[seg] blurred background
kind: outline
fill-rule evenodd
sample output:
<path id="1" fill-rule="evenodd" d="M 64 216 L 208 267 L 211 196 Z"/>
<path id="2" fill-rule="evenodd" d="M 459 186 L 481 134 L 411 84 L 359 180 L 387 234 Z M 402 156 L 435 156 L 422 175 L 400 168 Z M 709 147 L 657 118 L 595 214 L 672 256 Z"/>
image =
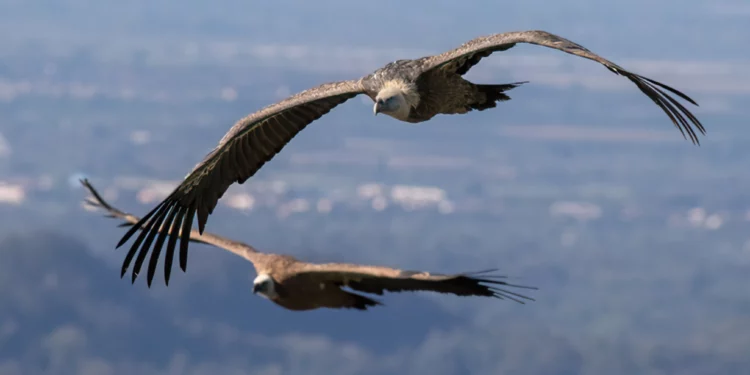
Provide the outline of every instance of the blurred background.
<path id="1" fill-rule="evenodd" d="M 750 195 L 748 109 L 750 94 L 750 7 L 745 0 L 711 0 L 602 2 L 591 0 L 541 1 L 380 1 L 101 0 L 0 0 L 0 374 L 615 374 L 741 374 L 750 369 Z M 496 83 L 530 80 L 495 110 L 461 116 L 441 116 L 415 127 L 372 114 L 370 100 L 352 99 L 306 129 L 251 180 L 226 192 L 206 230 L 309 261 L 360 262 L 436 272 L 470 271 L 496 267 L 517 282 L 538 287 L 531 304 L 433 294 L 389 294 L 381 298 L 386 306 L 367 311 L 290 312 L 251 294 L 252 265 L 231 254 L 194 243 L 187 273 L 174 272 L 168 289 L 158 274 L 153 288 L 118 277 L 125 250 L 113 250 L 124 230 L 98 212 L 87 212 L 80 204 L 86 196 L 77 179 L 86 175 L 114 205 L 140 216 L 154 206 L 219 140 L 236 120 L 288 95 L 326 81 L 356 78 L 393 60 L 443 52 L 482 34 L 540 28 L 570 39 L 638 73 L 673 86 L 695 99 L 701 107 L 690 107 L 709 131 L 700 148 L 683 139 L 663 112 L 629 82 L 593 62 L 539 46 L 521 45 L 487 58 L 467 75 L 473 82 Z"/>

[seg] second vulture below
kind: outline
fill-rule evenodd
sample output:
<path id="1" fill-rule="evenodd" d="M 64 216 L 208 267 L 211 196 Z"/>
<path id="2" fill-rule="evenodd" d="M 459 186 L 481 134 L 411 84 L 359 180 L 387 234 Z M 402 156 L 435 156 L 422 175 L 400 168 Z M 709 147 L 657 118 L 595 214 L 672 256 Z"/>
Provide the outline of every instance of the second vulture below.
<path id="1" fill-rule="evenodd" d="M 697 106 L 697 103 L 684 94 L 664 84 L 631 72 L 573 42 L 545 31 L 534 30 L 502 33 L 475 38 L 452 50 L 433 56 L 393 61 L 361 79 L 326 83 L 298 93 L 258 111 L 238 121 L 225 135 L 218 144 L 184 179 L 171 194 L 149 212 L 121 238 L 118 248 L 128 241 L 139 229 L 143 229 L 130 248 L 121 271 L 124 276 L 137 251 L 147 253 L 152 244 L 157 257 L 165 242 L 161 235 L 154 245 L 154 240 L 161 227 L 169 228 L 169 236 L 176 238 L 168 242 L 168 252 L 174 252 L 179 234 L 180 267 L 185 272 L 190 229 L 197 214 L 199 232 L 203 233 L 208 218 L 229 186 L 235 183 L 242 184 L 278 153 L 297 134 L 308 125 L 340 104 L 360 94 L 365 94 L 373 100 L 375 114 L 382 113 L 401 121 L 416 123 L 427 121 L 438 114 L 462 114 L 475 110 L 480 111 L 496 107 L 496 102 L 511 100 L 506 92 L 525 82 L 505 84 L 475 84 L 461 77 L 483 58 L 495 52 L 507 50 L 518 43 L 528 43 L 555 49 L 598 62 L 614 73 L 630 80 L 664 112 L 681 133 L 695 144 L 700 144 L 695 129 L 705 135 L 705 129 L 697 118 L 667 92 L 672 93 Z"/>
<path id="2" fill-rule="evenodd" d="M 191 241 L 205 244 L 229 251 L 251 262 L 257 274 L 253 282 L 253 292 L 289 310 L 300 311 L 322 308 L 349 308 L 364 310 L 374 306 L 383 305 L 380 301 L 348 290 L 381 295 L 385 292 L 429 291 L 460 296 L 478 296 L 508 299 L 524 304 L 523 300 L 534 301 L 534 299 L 510 290 L 510 288 L 533 289 L 538 288 L 508 283 L 503 280 L 506 276 L 490 274 L 493 270 L 448 275 L 419 271 L 408 271 L 382 266 L 340 263 L 308 263 L 288 255 L 261 252 L 249 245 L 207 232 L 201 234 L 192 229 L 188 236 Z M 132 225 L 140 219 L 110 205 L 87 180 L 81 180 L 82 184 L 92 196 L 84 201 L 89 207 L 104 209 L 108 217 L 123 220 L 122 226 Z M 164 279 L 168 286 L 175 253 L 166 252 L 164 259 Z M 159 258 L 152 256 L 149 261 L 146 275 L 147 285 L 151 286 Z M 137 259 L 132 272 L 132 281 L 136 280 L 146 257 Z M 166 232 L 160 230 L 160 237 L 164 237 Z"/>

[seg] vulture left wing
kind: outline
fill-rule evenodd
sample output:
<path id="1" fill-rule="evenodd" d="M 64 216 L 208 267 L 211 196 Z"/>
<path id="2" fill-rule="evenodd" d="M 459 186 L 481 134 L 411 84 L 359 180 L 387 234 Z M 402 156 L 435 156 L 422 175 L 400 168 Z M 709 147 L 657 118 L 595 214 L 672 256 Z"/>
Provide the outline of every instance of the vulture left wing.
<path id="1" fill-rule="evenodd" d="M 508 290 L 503 288 L 511 287 L 527 289 L 538 289 L 534 287 L 511 284 L 501 280 L 506 276 L 489 274 L 492 270 L 451 275 L 435 274 L 419 271 L 408 271 L 385 267 L 336 263 L 327 264 L 306 264 L 303 269 L 298 270 L 297 275 L 312 277 L 317 280 L 330 282 L 362 292 L 382 295 L 384 291 L 394 292 L 415 291 L 430 291 L 442 293 L 448 293 L 460 296 L 482 296 L 509 299 L 523 304 L 522 299 L 534 301 L 534 299 Z"/>
<path id="2" fill-rule="evenodd" d="M 483 58 L 488 56 L 495 52 L 510 49 L 517 43 L 526 43 L 538 45 L 558 50 L 598 62 L 614 73 L 626 77 L 632 82 L 659 107 L 664 111 L 684 137 L 688 136 L 695 145 L 700 143 L 694 127 L 701 133 L 705 135 L 705 129 L 698 119 L 680 103 L 665 92 L 666 90 L 697 106 L 696 102 L 683 93 L 664 84 L 628 71 L 614 63 L 565 38 L 540 30 L 509 32 L 480 37 L 469 41 L 457 48 L 438 55 L 421 58 L 421 70 L 425 72 L 435 69 L 445 69 L 463 75 Z"/>

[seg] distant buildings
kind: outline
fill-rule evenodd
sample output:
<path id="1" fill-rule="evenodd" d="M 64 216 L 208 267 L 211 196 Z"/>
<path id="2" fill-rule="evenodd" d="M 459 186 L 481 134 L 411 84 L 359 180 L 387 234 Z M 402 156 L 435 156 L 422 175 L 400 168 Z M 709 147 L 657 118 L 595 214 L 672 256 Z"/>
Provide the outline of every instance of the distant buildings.
<path id="1" fill-rule="evenodd" d="M 25 201 L 26 197 L 25 189 L 19 184 L 8 184 L 0 181 L 0 204 L 7 204 L 20 205 Z"/>
<path id="2" fill-rule="evenodd" d="M 583 221 L 594 220 L 600 218 L 602 215 L 602 211 L 601 207 L 595 204 L 587 202 L 557 201 L 550 206 L 549 211 L 550 215 L 554 217 L 556 216 L 571 217 Z"/>
<path id="3" fill-rule="evenodd" d="M 382 211 L 391 205 L 407 211 L 426 210 L 436 210 L 443 214 L 454 213 L 455 204 L 449 199 L 446 190 L 434 186 L 398 185 L 390 186 L 378 183 L 368 183 L 357 185 L 350 194 L 345 191 L 323 192 L 318 197 L 311 194 L 302 194 L 305 196 L 296 196 L 290 192 L 288 184 L 283 181 L 259 181 L 252 185 L 233 185 L 220 200 L 219 204 L 241 211 L 251 211 L 259 207 L 273 208 L 279 217 L 287 217 L 296 213 L 315 212 L 328 215 L 336 206 L 360 207 L 363 201 L 367 203 L 366 207 L 375 211 Z M 177 181 L 139 179 L 135 178 L 119 178 L 114 181 L 113 189 L 135 190 L 135 197 L 138 202 L 145 205 L 153 205 L 166 197 L 177 185 Z"/>
<path id="4" fill-rule="evenodd" d="M 330 188 L 314 185 L 298 184 L 282 180 L 255 180 L 253 184 L 232 185 L 220 200 L 219 204 L 241 212 L 249 212 L 262 208 L 270 209 L 281 219 L 297 214 L 314 213 L 327 216 L 338 207 L 354 210 L 367 210 L 379 212 L 394 208 L 409 212 L 426 210 L 448 215 L 458 212 L 471 213 L 499 213 L 502 205 L 485 196 L 472 196 L 468 198 L 451 199 L 447 191 L 441 187 L 370 182 L 354 185 L 340 185 Z M 114 200 L 119 196 L 134 196 L 139 203 L 145 205 L 155 205 L 169 194 L 179 182 L 174 180 L 161 180 L 119 176 L 110 183 L 98 186 L 107 199 Z M 23 205 L 32 200 L 33 192 L 49 192 L 61 183 L 50 176 L 45 175 L 35 178 L 19 178 L 0 180 L 0 205 Z M 710 212 L 705 207 L 695 207 L 685 211 L 663 213 L 669 227 L 698 228 L 717 230 L 725 226 L 734 215 L 724 211 Z M 605 211 L 598 203 L 583 201 L 556 200 L 549 205 L 547 214 L 551 217 L 569 218 L 583 222 L 599 220 L 605 216 Z M 633 220 L 643 216 L 644 212 L 637 207 L 626 206 L 612 212 L 621 219 Z M 73 174 L 65 181 L 72 187 L 77 187 L 77 180 L 85 175 Z M 734 218 L 750 222 L 750 209 Z M 574 243 L 574 237 L 569 232 L 560 240 L 564 243 Z M 120 194 L 121 190 L 133 193 Z"/>

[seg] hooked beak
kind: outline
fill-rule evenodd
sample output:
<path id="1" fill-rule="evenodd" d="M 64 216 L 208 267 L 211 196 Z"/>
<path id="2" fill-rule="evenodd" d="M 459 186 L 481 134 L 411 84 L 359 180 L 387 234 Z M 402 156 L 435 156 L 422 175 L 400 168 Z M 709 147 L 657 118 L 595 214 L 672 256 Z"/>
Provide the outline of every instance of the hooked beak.
<path id="1" fill-rule="evenodd" d="M 374 106 L 373 108 L 373 112 L 375 116 L 376 115 L 381 112 L 381 108 L 383 103 L 382 101 L 377 101 Z"/>
<path id="2" fill-rule="evenodd" d="M 256 294 L 260 289 L 260 284 L 253 284 L 253 286 L 252 290 L 253 294 Z"/>

